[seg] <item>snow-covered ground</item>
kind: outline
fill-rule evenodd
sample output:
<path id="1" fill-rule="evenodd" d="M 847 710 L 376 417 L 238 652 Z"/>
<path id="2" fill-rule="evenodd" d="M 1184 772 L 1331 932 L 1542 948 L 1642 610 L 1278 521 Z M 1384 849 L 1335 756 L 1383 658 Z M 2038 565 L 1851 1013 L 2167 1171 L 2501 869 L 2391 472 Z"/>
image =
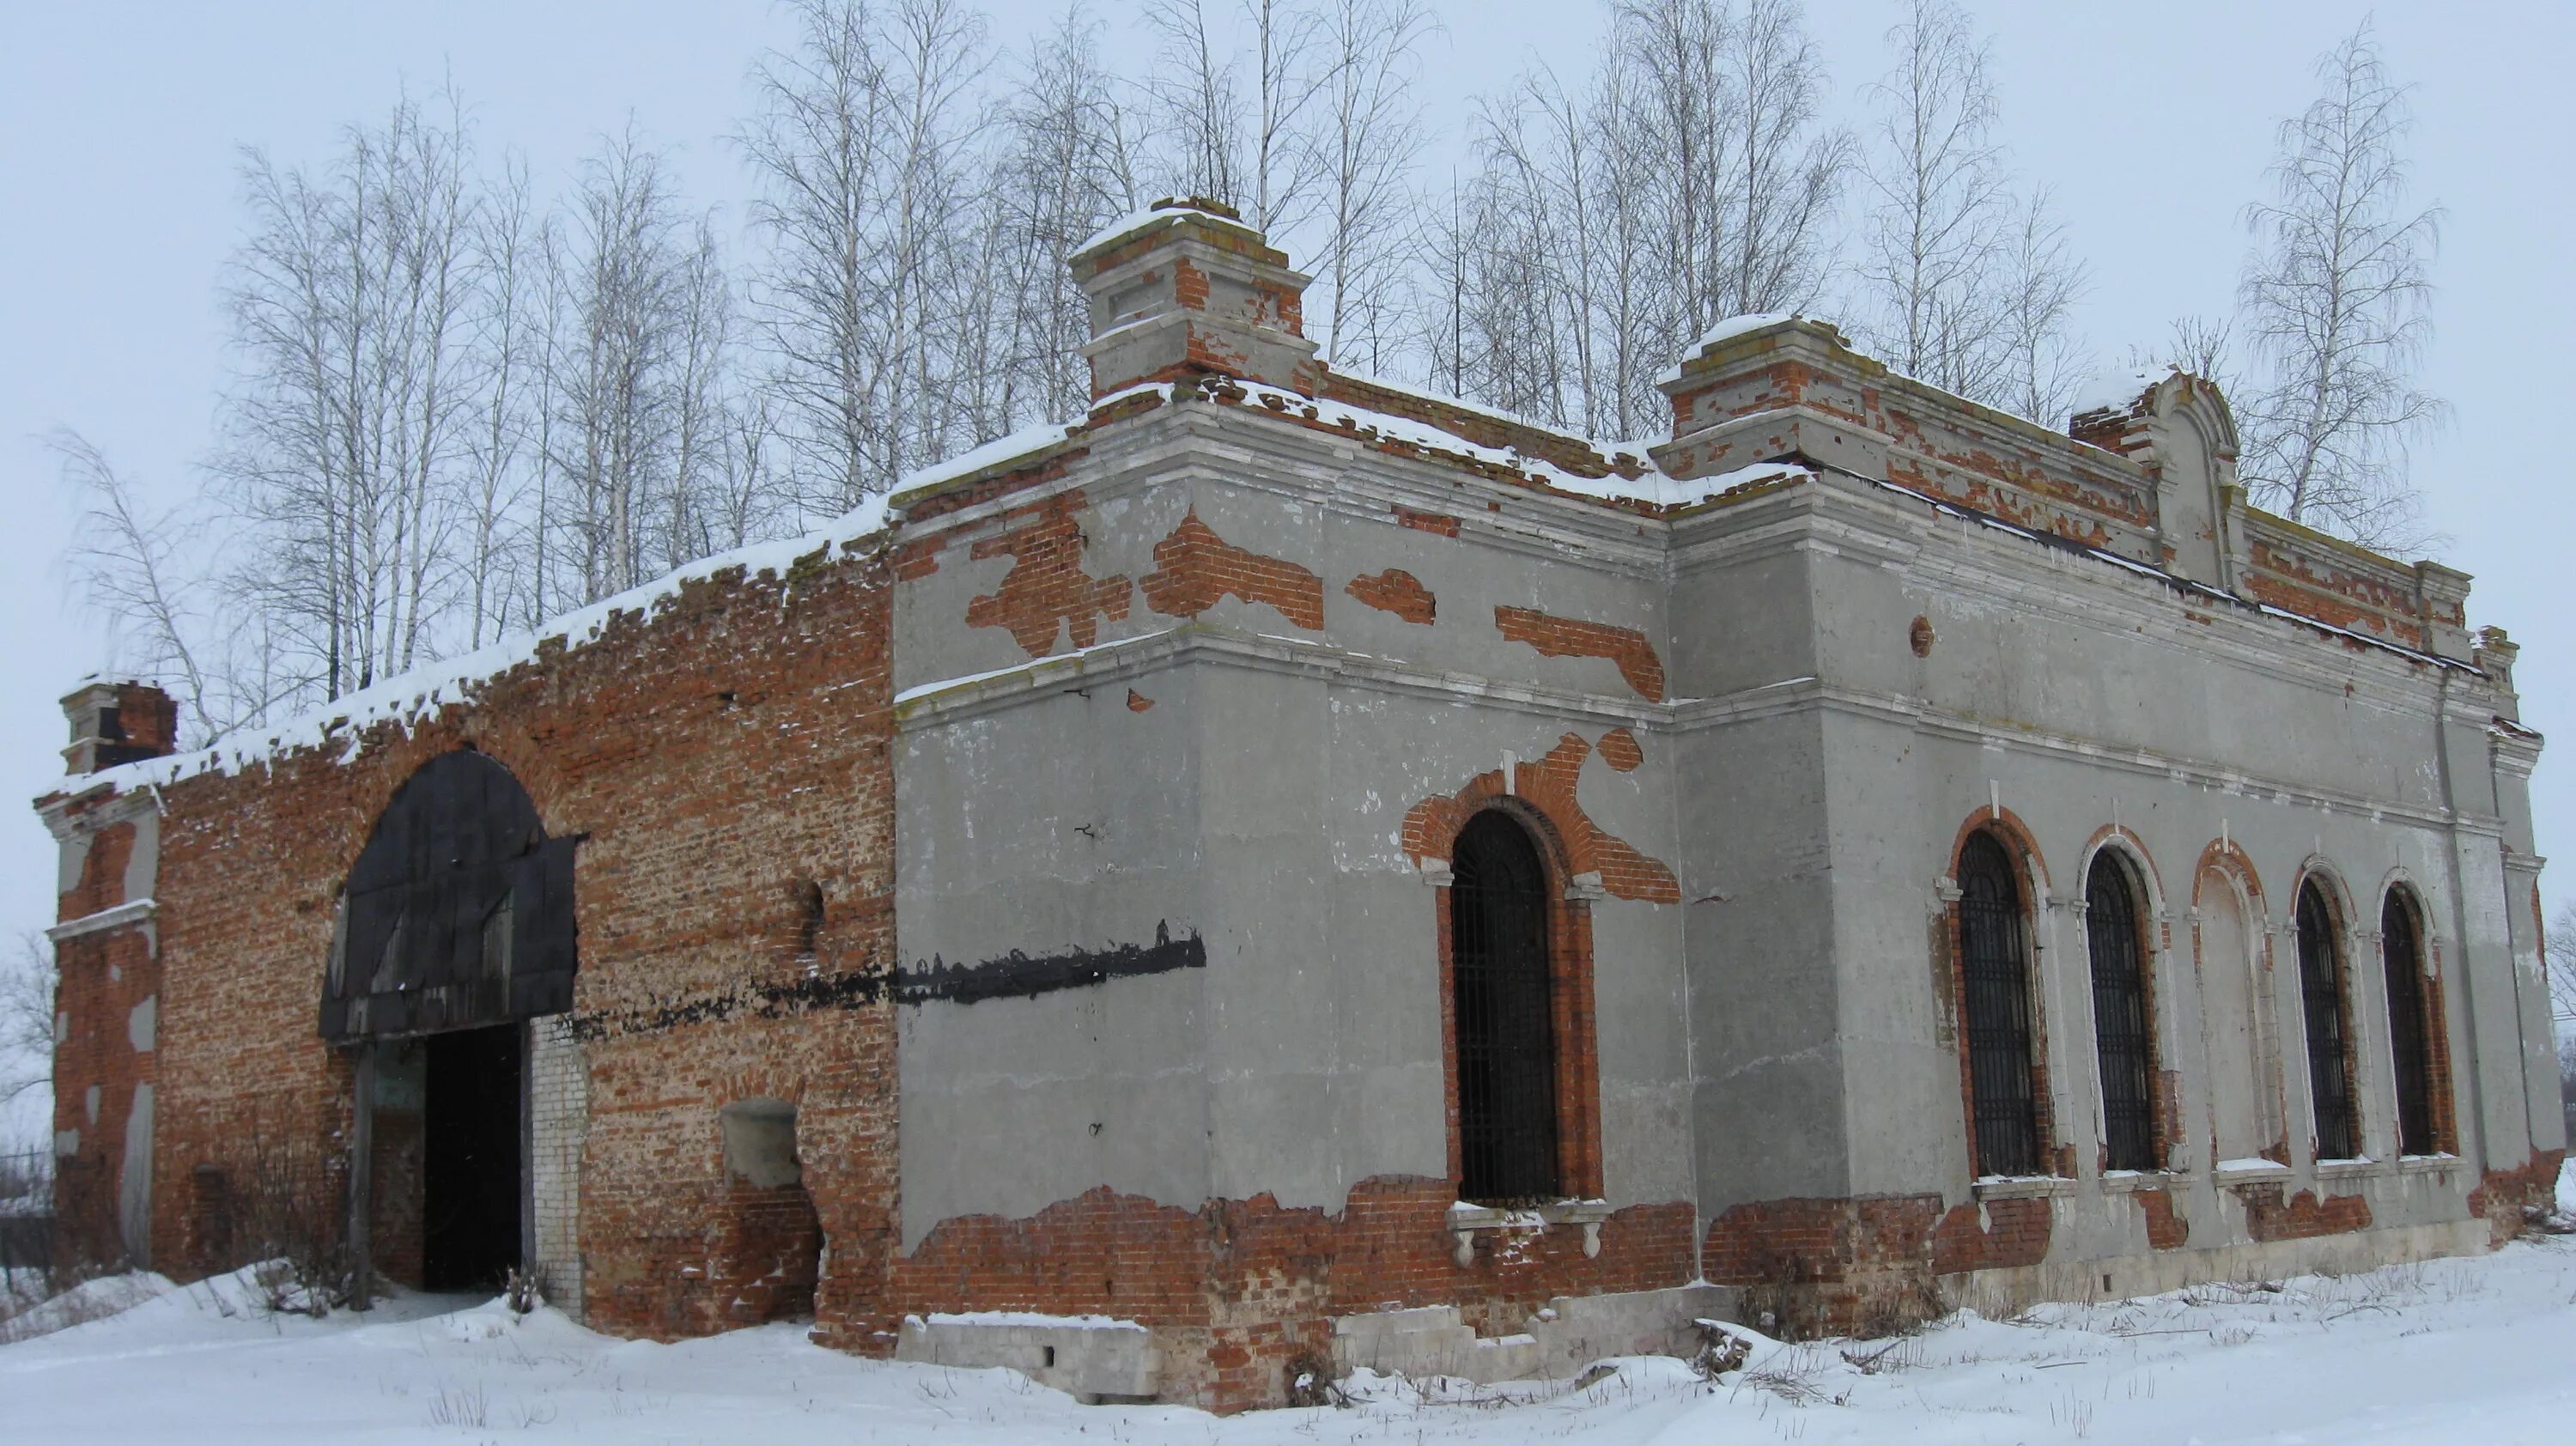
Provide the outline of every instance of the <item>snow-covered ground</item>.
<path id="1" fill-rule="evenodd" d="M 1140 1446 L 1366 1443 L 1908 1442 L 1912 1446 L 1997 1442 L 2566 1442 L 2576 1437 L 2576 1236 L 2514 1245 L 2492 1257 L 2036 1311 L 2007 1323 L 1964 1315 L 1897 1342 L 1758 1345 L 1744 1370 L 1706 1383 L 1678 1360 L 1623 1359 L 1592 1385 L 1438 1389 L 1363 1378 L 1351 1408 L 1256 1412 L 1222 1419 L 1178 1407 L 1084 1407 L 1013 1374 L 862 1361 L 812 1346 L 787 1325 L 673 1345 L 620 1341 L 590 1333 L 549 1310 L 519 1318 L 499 1304 L 404 1296 L 360 1322 L 270 1315 L 239 1276 L 163 1292 L 115 1315 L 0 1348 L 0 1438 L 30 1441 L 235 1443 L 549 1441 L 812 1443 L 1131 1443 Z M 2574 1174 L 2562 1180 L 2562 1201 L 2576 1206 Z"/>

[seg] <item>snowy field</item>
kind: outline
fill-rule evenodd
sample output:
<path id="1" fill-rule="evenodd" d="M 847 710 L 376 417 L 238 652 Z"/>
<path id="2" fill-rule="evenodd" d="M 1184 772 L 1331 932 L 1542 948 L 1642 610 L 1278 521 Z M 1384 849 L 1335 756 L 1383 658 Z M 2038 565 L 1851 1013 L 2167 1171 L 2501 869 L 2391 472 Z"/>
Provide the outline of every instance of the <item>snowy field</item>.
<path id="1" fill-rule="evenodd" d="M 1708 1383 L 1672 1359 L 1620 1359 L 1592 1385 L 1441 1389 L 1363 1378 L 1350 1408 L 1257 1412 L 1221 1419 L 1178 1407 L 1084 1407 L 1013 1374 L 862 1361 L 812 1346 L 787 1325 L 667 1346 L 593 1335 L 549 1310 L 519 1318 L 499 1304 L 404 1296 L 359 1323 L 270 1315 L 239 1276 L 155 1294 L 151 1278 L 95 1283 L 78 1315 L 141 1298 L 120 1313 L 0 1348 L 0 1439 L 113 1443 L 430 1443 L 543 1441 L 822 1443 L 1207 1446 L 1211 1443 L 1539 1443 L 1856 1442 L 1959 1443 L 2566 1442 L 2576 1438 L 2576 1236 L 2519 1243 L 2492 1257 L 2037 1311 L 2008 1322 L 1963 1315 L 1899 1341 L 1757 1346 L 1744 1369 Z"/>

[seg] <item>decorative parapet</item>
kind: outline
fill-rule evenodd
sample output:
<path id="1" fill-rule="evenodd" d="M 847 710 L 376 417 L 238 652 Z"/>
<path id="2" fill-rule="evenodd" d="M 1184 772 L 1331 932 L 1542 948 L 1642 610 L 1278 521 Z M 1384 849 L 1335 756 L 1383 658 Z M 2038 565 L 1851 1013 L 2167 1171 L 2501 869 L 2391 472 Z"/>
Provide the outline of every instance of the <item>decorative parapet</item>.
<path id="1" fill-rule="evenodd" d="M 2355 544 L 2256 509 L 2242 513 L 2248 563 L 2237 590 L 2255 601 L 2367 637 L 2454 661 L 2471 662 L 2476 656 L 2465 623 L 2465 602 L 2471 586 L 2468 574 L 2431 562 L 2405 564 Z"/>
<path id="2" fill-rule="evenodd" d="M 1854 350 L 1837 328 L 1805 317 L 1773 317 L 1722 328 L 1660 382 L 1673 404 L 1673 440 L 1653 449 L 1655 462 L 1672 477 L 1697 477 L 1793 456 L 1871 480 L 1885 480 L 2040 533 L 2104 549 L 2161 569 L 2168 560 L 2161 544 L 2155 480 L 2142 465 L 2040 425 L 1957 398 Z"/>

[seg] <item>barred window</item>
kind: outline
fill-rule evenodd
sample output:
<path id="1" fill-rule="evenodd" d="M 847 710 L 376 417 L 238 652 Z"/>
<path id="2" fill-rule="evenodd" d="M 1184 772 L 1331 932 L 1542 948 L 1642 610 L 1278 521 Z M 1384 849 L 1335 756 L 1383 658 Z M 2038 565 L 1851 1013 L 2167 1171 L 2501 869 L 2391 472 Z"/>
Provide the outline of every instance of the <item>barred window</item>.
<path id="1" fill-rule="evenodd" d="M 2313 878 L 2302 884 L 2297 904 L 2296 934 L 2317 1153 L 2320 1159 L 2341 1159 L 2356 1156 L 2359 1148 L 2351 1080 L 2342 943 L 2328 896 Z"/>
<path id="2" fill-rule="evenodd" d="M 1970 1070 L 1975 1168 L 1981 1174 L 2028 1175 L 2040 1170 L 2040 1147 L 2035 1108 L 2028 918 L 2009 851 L 1988 832 L 1971 834 L 1958 860 L 1958 944 Z"/>
<path id="3" fill-rule="evenodd" d="M 1459 1194 L 1469 1202 L 1490 1205 L 1525 1204 L 1561 1197 L 1557 1135 L 1556 1066 L 1546 873 L 1534 841 L 1520 824 L 1499 811 L 1483 811 L 1466 825 L 1453 848 L 1453 879 L 1449 895 L 1462 1176 Z"/>
<path id="4" fill-rule="evenodd" d="M 2381 929 L 2401 1154 L 2428 1155 L 2441 1150 L 2441 1138 L 2433 1106 L 2438 1055 L 2433 1038 L 2426 992 L 2434 985 L 2424 975 L 2422 947 L 2416 912 L 2400 891 L 2392 891 L 2384 902 Z"/>
<path id="5" fill-rule="evenodd" d="M 2155 1148 L 2154 1049 L 2144 957 L 2143 920 L 2135 883 L 2124 863 L 2107 849 L 2097 855 L 2088 872 L 2086 921 L 2097 1047 L 2103 1101 L 2107 1169 L 2148 1171 L 2158 1167 Z"/>

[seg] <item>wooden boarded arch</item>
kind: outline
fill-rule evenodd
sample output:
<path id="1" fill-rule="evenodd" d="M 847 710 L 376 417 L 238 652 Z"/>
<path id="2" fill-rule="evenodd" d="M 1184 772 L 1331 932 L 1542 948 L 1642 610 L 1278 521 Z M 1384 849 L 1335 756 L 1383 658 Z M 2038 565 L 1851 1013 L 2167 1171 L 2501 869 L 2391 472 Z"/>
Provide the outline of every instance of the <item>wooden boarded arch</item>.
<path id="1" fill-rule="evenodd" d="M 577 964 L 573 890 L 574 838 L 548 839 L 531 799 L 507 768 L 477 751 L 442 753 L 414 773 L 394 794 L 349 873 L 320 1006 L 319 1030 L 328 1042 L 343 1044 L 512 1022 L 569 1010 Z"/>

